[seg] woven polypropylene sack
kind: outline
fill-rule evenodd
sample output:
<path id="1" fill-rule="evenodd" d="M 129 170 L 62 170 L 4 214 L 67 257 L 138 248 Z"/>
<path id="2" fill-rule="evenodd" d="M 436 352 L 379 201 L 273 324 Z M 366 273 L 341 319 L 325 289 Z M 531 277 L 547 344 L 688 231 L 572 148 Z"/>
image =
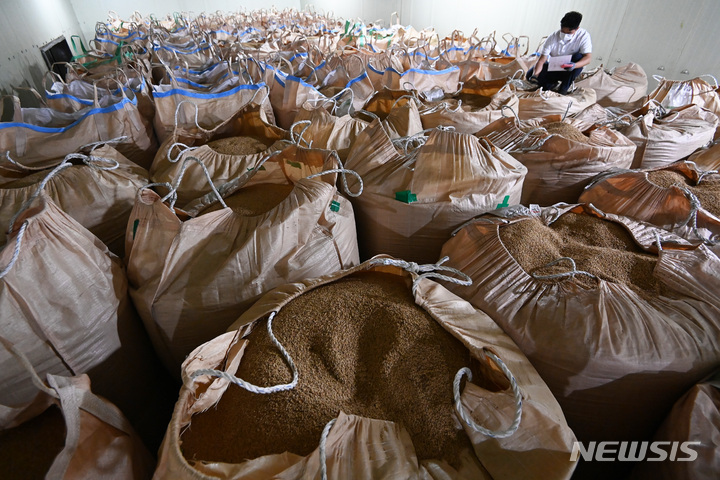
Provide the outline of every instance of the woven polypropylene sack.
<path id="1" fill-rule="evenodd" d="M 597 279 L 588 284 L 586 274 L 567 275 L 557 281 L 537 279 L 521 267 L 501 239 L 500 230 L 518 222 L 541 222 L 546 225 L 565 215 L 592 216 L 618 225 L 630 233 L 635 242 L 651 255 L 659 236 L 667 242 L 680 242 L 679 237 L 642 223 L 582 206 L 543 209 L 540 218 L 520 215 L 508 218 L 486 216 L 482 221 L 468 224 L 444 245 L 442 254 L 450 256 L 450 265 L 470 274 L 474 282 L 470 287 L 450 285 L 449 289 L 487 313 L 518 343 L 557 398 L 571 427 L 581 441 L 649 440 L 672 405 L 685 391 L 720 365 L 720 334 L 718 285 L 720 260 L 704 246 L 694 248 L 689 245 L 663 249 L 652 272 L 652 279 L 671 292 L 663 294 L 636 291 L 623 283 Z M 582 240 L 584 233 L 578 230 L 576 238 L 588 245 L 593 239 Z M 529 236 L 515 241 L 534 242 Z"/>
<path id="2" fill-rule="evenodd" d="M 330 407 L 331 417 L 338 416 L 327 437 L 326 459 L 327 479 L 451 478 L 506 479 L 536 478 L 537 472 L 542 471 L 544 478 L 569 478 L 576 464 L 568 461 L 574 436 L 565 423 L 561 411 L 534 369 L 513 343 L 489 317 L 429 279 L 422 279 L 395 266 L 383 266 L 390 257 L 378 257 L 354 268 L 318 278 L 281 286 L 263 297 L 232 325 L 231 330 L 196 349 L 183 364 L 184 385 L 160 455 L 156 478 L 219 478 L 248 479 L 271 475 L 278 479 L 318 478 L 321 460 L 319 448 L 304 457 L 291 452 L 263 456 L 237 464 L 186 460 L 182 453 L 179 440 L 182 432 L 193 420 L 192 415 L 214 407 L 229 389 L 238 388 L 225 380 L 201 377 L 191 381 L 190 376 L 197 369 L 220 368 L 234 375 L 243 360 L 243 353 L 253 349 L 252 343 L 243 338 L 249 325 L 259 323 L 255 328 L 264 328 L 264 319 L 272 312 L 281 311 L 289 303 L 316 289 L 359 274 L 380 273 L 405 280 L 408 297 L 414 280 L 418 286 L 410 298 L 430 315 L 444 329 L 462 342 L 472 356 L 487 366 L 484 351 L 491 351 L 504 361 L 517 380 L 522 397 L 522 418 L 517 431 L 508 437 L 495 439 L 464 427 L 474 448 L 463 452 L 458 467 L 439 459 L 418 461 L 413 443 L 404 425 L 385 420 L 362 417 Z M 485 380 L 476 378 L 474 383 L 467 382 L 461 395 L 462 404 L 478 422 L 506 426 L 517 411 L 508 383 L 493 392 L 477 385 L 492 378 L 499 379 L 500 371 L 485 370 Z M 304 346 L 285 344 L 289 354 Z M 448 404 L 452 399 L 451 378 L 448 378 Z M 358 369 L 367 360 L 360 357 Z M 359 348 L 348 344 L 347 349 Z"/>
<path id="3" fill-rule="evenodd" d="M 358 137 L 348 157 L 347 166 L 361 174 L 364 180 L 364 194 L 353 200 L 357 219 L 361 258 L 366 259 L 377 254 L 385 253 L 418 262 L 435 262 L 439 257 L 439 250 L 454 228 L 480 213 L 493 210 L 502 204 L 518 204 L 527 169 L 508 154 L 469 135 L 438 129 L 432 131 L 424 144 L 409 155 L 401 155 L 383 129 L 378 120 L 374 120 Z"/>
<path id="4" fill-rule="evenodd" d="M 592 89 L 596 92 L 596 102 L 603 107 L 621 107 L 627 104 L 635 102 L 647 95 L 648 82 L 647 76 L 641 66 L 634 63 L 630 63 L 615 68 L 610 72 L 605 71 L 601 66 L 594 71 L 582 76 L 575 83 L 577 88 Z"/>
<path id="5" fill-rule="evenodd" d="M 521 120 L 526 120 L 555 114 L 564 115 L 568 115 L 576 113 L 588 107 L 597 101 L 595 91 L 591 89 L 578 88 L 571 93 L 566 95 L 562 95 L 552 91 L 538 90 L 534 92 L 517 91 L 516 94 L 519 100 L 518 115 Z"/>
<path id="6" fill-rule="evenodd" d="M 355 265 L 359 260 L 353 207 L 335 188 L 335 173 L 308 180 L 304 177 L 336 166 L 334 155 L 328 151 L 289 147 L 265 162 L 239 190 L 255 185 L 286 185 L 293 189 L 281 202 L 262 214 L 242 216 L 229 207 L 216 211 L 198 212 L 191 218 L 177 214 L 154 191 L 147 189 L 139 192 L 128 226 L 126 241 L 127 267 L 131 296 L 144 322 L 156 349 L 170 371 L 176 375 L 185 356 L 197 346 L 219 334 L 263 293 L 282 283 Z"/>

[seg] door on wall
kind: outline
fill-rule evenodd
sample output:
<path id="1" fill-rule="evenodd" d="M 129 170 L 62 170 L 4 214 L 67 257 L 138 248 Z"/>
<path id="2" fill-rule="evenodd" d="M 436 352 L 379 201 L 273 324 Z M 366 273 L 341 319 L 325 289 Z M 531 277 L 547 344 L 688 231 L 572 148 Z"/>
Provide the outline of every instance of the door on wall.
<path id="1" fill-rule="evenodd" d="M 49 70 L 51 70 L 60 75 L 65 81 L 66 71 L 65 63 L 72 60 L 72 54 L 68 44 L 64 36 L 61 36 L 40 48 L 42 55 Z"/>

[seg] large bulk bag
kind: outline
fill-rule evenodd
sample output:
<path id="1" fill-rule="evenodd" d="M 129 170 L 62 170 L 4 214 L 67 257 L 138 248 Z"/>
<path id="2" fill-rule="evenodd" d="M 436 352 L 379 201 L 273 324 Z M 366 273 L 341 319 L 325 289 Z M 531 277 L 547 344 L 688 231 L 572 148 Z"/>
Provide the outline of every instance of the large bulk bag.
<path id="1" fill-rule="evenodd" d="M 337 151 L 341 160 L 346 160 L 351 144 L 355 141 L 358 134 L 367 127 L 368 122 L 350 115 L 334 116 L 323 106 L 316 106 L 306 103 L 299 111 L 295 118 L 295 122 L 306 126 L 307 128 L 299 126 L 298 130 L 302 129 L 301 138 L 306 142 L 317 148 Z"/>
<path id="2" fill-rule="evenodd" d="M 575 81 L 575 87 L 594 90 L 596 94 L 596 102 L 603 107 L 620 107 L 638 101 L 647 95 L 648 82 L 646 74 L 640 65 L 631 62 L 608 71 L 604 69 L 601 65 L 592 71 L 582 73 L 579 79 Z"/>
<path id="3" fill-rule="evenodd" d="M 458 133 L 474 134 L 502 116 L 505 108 L 517 110 L 519 101 L 516 95 L 509 88 L 501 89 L 488 98 L 480 95 L 463 95 L 464 87 L 457 98 L 451 98 L 428 104 L 419 111 L 423 129 L 435 128 L 439 126 L 453 126 Z"/>
<path id="4" fill-rule="evenodd" d="M 702 171 L 693 162 L 679 162 L 668 166 L 650 170 L 628 171 L 601 175 L 590 184 L 580 196 L 579 202 L 591 204 L 605 212 L 630 217 L 640 221 L 647 222 L 676 234 L 695 244 L 704 243 L 712 250 L 720 253 L 716 246 L 720 241 L 720 176 L 715 172 Z"/>
<path id="5" fill-rule="evenodd" d="M 47 384 L 39 378 L 27 358 L 12 345 L 7 344 L 6 348 L 13 352 L 29 371 L 29 376 L 34 376 L 35 394 L 31 400 L 19 405 L 0 405 L 0 477 L 8 478 L 106 479 L 138 480 L 151 478 L 155 462 L 120 410 L 108 401 L 91 392 L 89 376 L 83 374 L 72 377 L 47 374 Z"/>
<path id="6" fill-rule="evenodd" d="M 693 162 L 700 168 L 704 170 L 720 170 L 720 143 L 713 143 L 706 148 L 700 149 L 690 156 L 688 160 Z"/>
<path id="7" fill-rule="evenodd" d="M 360 174 L 364 180 L 364 194 L 354 200 L 362 259 L 366 259 L 377 254 L 385 253 L 418 262 L 433 262 L 439 258 L 439 250 L 454 228 L 481 212 L 494 210 L 498 205 L 519 203 L 524 178 L 528 170 L 508 154 L 472 136 L 443 129 L 435 129 L 429 135 L 423 145 L 408 154 L 400 154 L 378 120 L 374 120 L 358 137 L 349 154 L 347 166 Z"/>
<path id="8" fill-rule="evenodd" d="M 318 102 L 329 99 L 314 86 L 299 78 L 267 65 L 266 71 L 272 73 L 272 78 L 267 82 L 270 86 L 270 93 L 269 97 L 278 126 L 286 130 L 290 128 L 295 121 L 295 118 L 302 105 L 309 101 L 314 102 Z"/>
<path id="9" fill-rule="evenodd" d="M 84 145 L 116 139 L 116 149 L 129 159 L 143 167 L 148 168 L 156 151 L 158 146 L 154 136 L 152 126 L 139 112 L 137 99 L 130 89 L 122 89 L 118 101 L 104 108 L 97 104 L 72 113 L 57 112 L 49 108 L 22 108 L 17 97 L 12 97 L 13 105 L 12 122 L 0 122 L 0 151 L 16 162 L 32 167 L 47 166 L 59 163 L 67 154 L 77 151 Z"/>
<path id="10" fill-rule="evenodd" d="M 211 129 L 178 126 L 160 147 L 150 170 L 150 175 L 153 182 L 175 184 L 180 171 L 184 170 L 183 182 L 177 188 L 177 204 L 182 205 L 209 192 L 211 188 L 205 176 L 205 170 L 210 174 L 213 184 L 224 184 L 257 166 L 259 162 L 270 154 L 285 147 L 288 143 L 280 141 L 289 137 L 289 133 L 270 123 L 262 106 L 250 104 L 216 125 Z M 189 155 L 201 160 L 202 166 L 197 163 L 191 163 L 183 170 L 184 161 Z"/>
<path id="11" fill-rule="evenodd" d="M 672 80 L 657 76 L 653 77 L 659 82 L 657 87 L 648 95 L 648 100 L 654 100 L 667 109 L 672 109 L 693 104 L 715 112 L 720 112 L 720 99 L 717 92 L 718 87 L 718 83 L 716 79 L 710 75 L 704 75 L 688 80 Z M 713 79 L 714 85 L 710 84 L 701 77 L 707 76 Z"/>
<path id="12" fill-rule="evenodd" d="M 46 195 L 59 207 L 100 239 L 114 253 L 121 257 L 124 253 L 124 240 L 127 221 L 133 206 L 137 190 L 148 182 L 148 172 L 127 159 L 111 146 L 104 145 L 90 150 L 89 155 L 79 154 L 72 154 L 53 170 L 47 169 L 0 185 L 0 225 L 8 225 L 12 218 L 38 189 L 43 184 Z M 7 229 L 3 228 L 0 232 L 0 244 L 5 243 Z"/>
<path id="13" fill-rule="evenodd" d="M 170 371 L 176 375 L 185 356 L 197 346 L 219 334 L 263 293 L 279 284 L 348 267 L 359 263 L 353 206 L 335 189 L 337 158 L 332 152 L 292 146 L 272 156 L 263 164 L 221 187 L 226 203 L 217 201 L 217 189 L 185 208 L 192 216 L 165 203 L 162 197 L 150 189 L 140 190 L 128 224 L 126 250 L 128 276 L 131 296 L 144 322 L 157 351 Z M 327 170 L 331 170 L 319 178 L 305 178 Z M 185 166 L 194 159 L 189 157 L 184 160 Z"/>
<path id="14" fill-rule="evenodd" d="M 379 90 L 384 87 L 396 90 L 403 89 L 424 92 L 430 91 L 435 88 L 439 88 L 448 93 L 457 91 L 459 86 L 459 75 L 460 71 L 458 67 L 454 65 L 440 70 L 422 68 L 411 68 L 398 70 L 392 67 L 389 67 L 382 71 L 376 70 L 372 64 L 368 64 L 368 75 L 371 71 L 376 75 L 380 76 L 382 80 L 373 82 L 375 89 Z"/>
<path id="15" fill-rule="evenodd" d="M 449 285 L 450 289 L 492 317 L 518 344 L 556 396 L 570 425 L 580 441 L 649 440 L 675 401 L 693 385 L 720 366 L 720 259 L 704 246 L 694 248 L 673 234 L 624 217 L 604 214 L 588 205 L 543 208 L 539 217 L 521 211 L 507 218 L 487 216 L 469 223 L 444 245 L 442 254 L 451 256 L 450 265 L 469 273 L 473 286 Z M 631 464 L 613 461 L 610 467 L 620 469 Z M 602 470 L 603 465 L 595 461 L 591 466 Z"/>
<path id="16" fill-rule="evenodd" d="M 423 131 L 423 127 L 420 112 L 422 104 L 417 98 L 414 92 L 409 92 L 405 90 L 392 90 L 387 88 L 383 88 L 372 96 L 365 105 L 363 110 L 375 115 L 381 120 L 386 131 L 391 138 L 400 138 L 415 135 Z"/>
<path id="17" fill-rule="evenodd" d="M 666 112 L 661 108 L 655 108 L 650 102 L 641 108 L 631 113 L 636 118 L 627 126 L 621 127 L 617 130 L 634 142 L 637 146 L 632 168 L 652 168 L 664 166 L 679 160 L 691 154 L 701 147 L 712 141 L 718 122 L 718 118 L 715 114 L 696 105 L 691 104 Z"/>
<path id="18" fill-rule="evenodd" d="M 446 279 L 452 273 L 440 265 L 414 265 L 387 257 L 377 257 L 354 268 L 282 286 L 265 295 L 233 324 L 228 332 L 197 348 L 183 364 L 184 385 L 161 451 L 155 479 L 251 478 L 255 475 L 283 479 L 371 479 L 420 478 L 531 479 L 543 471 L 543 478 L 569 478 L 576 464 L 568 460 L 574 437 L 550 392 L 522 353 L 490 318 L 430 279 L 437 274 Z M 460 391 L 461 367 L 469 367 L 473 375 Z M 456 418 L 456 411 L 463 412 L 465 419 Z M 274 386 L 253 388 L 254 384 Z"/>
<path id="19" fill-rule="evenodd" d="M 646 461 L 639 465 L 633 473 L 632 479 L 673 480 L 677 479 L 698 480 L 713 478 L 720 469 L 720 404 L 720 375 L 716 374 L 694 386 L 676 402 L 671 411 L 654 437 L 652 441 L 663 442 L 662 447 L 672 453 L 665 461 Z M 673 444 L 677 442 L 681 444 L 679 453 Z"/>
<path id="20" fill-rule="evenodd" d="M 544 117 L 523 121 L 513 117 L 500 118 L 475 134 L 479 137 L 486 138 L 499 148 L 508 152 L 528 169 L 523 186 L 521 203 L 527 205 L 532 203 L 547 206 L 559 202 L 575 202 L 585 186 L 595 176 L 612 168 L 630 168 L 636 146 L 621 134 L 607 127 L 592 129 L 587 136 L 574 126 L 574 120 L 563 121 L 559 115 L 549 115 Z"/>
<path id="21" fill-rule="evenodd" d="M 107 398 L 120 408 L 151 448 L 159 444 L 158 428 L 163 429 L 173 400 L 167 393 L 173 386 L 153 352 L 147 335 L 128 298 L 127 281 L 122 263 L 99 240 L 41 193 L 17 219 L 0 256 L 3 277 L 0 281 L 0 333 L 26 356 L 41 376 L 47 373 L 70 376 L 86 373 L 92 379 L 94 391 Z M 0 402 L 5 405 L 17 405 L 28 401 L 35 395 L 36 390 L 26 372 L 7 351 L 0 349 L 0 383 L 5 386 L 0 393 Z"/>
<path id="22" fill-rule="evenodd" d="M 532 92 L 518 90 L 516 94 L 519 100 L 518 115 L 521 120 L 525 120 L 554 114 L 567 115 L 576 113 L 588 107 L 596 102 L 596 95 L 593 89 L 577 88 L 572 93 L 565 95 L 550 91 L 539 90 Z"/>

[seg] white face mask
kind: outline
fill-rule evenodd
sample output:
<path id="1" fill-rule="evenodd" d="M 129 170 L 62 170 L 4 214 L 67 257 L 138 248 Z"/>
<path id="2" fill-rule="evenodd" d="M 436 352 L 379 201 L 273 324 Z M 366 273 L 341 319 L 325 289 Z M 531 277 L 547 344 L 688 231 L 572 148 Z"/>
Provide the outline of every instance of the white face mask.
<path id="1" fill-rule="evenodd" d="M 562 35 L 561 39 L 563 40 L 561 41 L 567 42 L 571 40 L 573 38 L 574 34 L 560 34 Z"/>

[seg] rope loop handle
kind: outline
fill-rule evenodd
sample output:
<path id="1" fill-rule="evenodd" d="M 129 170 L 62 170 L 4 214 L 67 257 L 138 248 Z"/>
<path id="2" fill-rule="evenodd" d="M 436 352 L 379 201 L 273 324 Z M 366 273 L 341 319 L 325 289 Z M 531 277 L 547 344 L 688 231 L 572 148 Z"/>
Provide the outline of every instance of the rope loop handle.
<path id="1" fill-rule="evenodd" d="M 19 230 L 16 238 L 14 251 L 12 256 L 9 262 L 0 272 L 0 279 L 4 278 L 9 272 L 12 268 L 16 262 L 19 255 L 22 244 L 22 240 L 29 222 L 26 220 L 21 226 Z"/>
<path id="2" fill-rule="evenodd" d="M 161 202 L 164 202 L 170 200 L 169 208 L 173 209 L 177 198 L 177 191 L 182 180 L 191 162 L 195 162 L 199 164 L 203 171 L 212 191 L 225 209 L 227 205 L 218 191 L 213 182 L 210 174 L 203 162 L 199 158 L 192 156 L 187 156 L 184 160 L 180 171 L 174 185 L 172 187 L 170 192 L 161 199 Z"/>
<path id="3" fill-rule="evenodd" d="M 211 131 L 204 128 L 200 126 L 198 120 L 199 110 L 199 106 L 195 103 L 189 100 L 183 100 L 177 104 L 174 117 L 174 129 L 177 130 L 178 128 L 178 120 L 180 109 L 183 104 L 191 104 L 194 108 L 194 123 L 197 128 L 201 131 L 206 133 L 210 133 Z"/>
<path id="4" fill-rule="evenodd" d="M 226 380 L 252 393 L 259 394 L 268 394 L 291 390 L 297 386 L 299 374 L 296 367 L 292 359 L 287 351 L 274 335 L 272 329 L 272 322 L 277 312 L 273 310 L 270 314 L 267 321 L 267 330 L 271 341 L 280 352 L 292 371 L 292 382 L 285 384 L 281 384 L 268 387 L 263 387 L 257 386 L 236 377 L 228 372 L 214 369 L 200 369 L 195 371 L 190 374 L 190 378 L 194 380 L 201 376 L 205 375 Z"/>
<path id="5" fill-rule="evenodd" d="M 353 170 L 344 168 L 344 165 L 335 151 L 332 152 L 335 159 L 338 164 L 339 168 L 326 170 L 308 176 L 305 178 L 312 179 L 330 173 L 339 173 L 341 176 L 344 192 L 349 196 L 354 197 L 358 197 L 362 194 L 364 187 L 364 183 L 360 174 Z M 351 192 L 348 185 L 346 174 L 351 174 L 357 178 L 359 183 L 359 190 L 356 192 Z"/>
<path id="6" fill-rule="evenodd" d="M 390 258 L 376 258 L 369 263 L 382 265 L 395 266 L 407 271 L 418 275 L 416 279 L 413 281 L 412 290 L 413 295 L 415 295 L 420 280 L 424 278 L 435 278 L 459 285 L 466 286 L 472 285 L 472 280 L 469 276 L 457 269 L 442 265 L 450 259 L 447 255 L 434 264 L 430 264 L 420 265 L 414 262 L 409 262 L 402 260 Z M 451 277 L 440 272 L 447 272 L 457 276 Z"/>
<path id="7" fill-rule="evenodd" d="M 337 419 L 331 419 L 325 426 L 322 432 L 320 441 L 319 445 L 320 465 L 321 480 L 327 480 L 327 473 L 326 450 L 327 438 L 331 429 L 335 423 Z"/>
<path id="8" fill-rule="evenodd" d="M 187 152 L 195 150 L 200 147 L 192 147 L 185 144 L 181 142 L 176 142 L 171 144 L 167 152 L 166 159 L 171 163 L 177 163 L 185 152 Z M 179 151 L 176 157 L 172 158 L 172 152 L 177 146 Z M 183 147 L 182 149 L 179 147 Z"/>
<path id="9" fill-rule="evenodd" d="M 697 196 L 686 187 L 675 183 L 676 187 L 683 191 L 684 194 L 690 202 L 690 212 L 687 219 L 683 222 L 682 226 L 689 225 L 696 236 L 705 244 L 709 246 L 715 246 L 718 242 L 712 234 L 707 238 L 702 236 L 697 226 L 697 218 L 698 212 L 701 207 L 701 203 Z"/>
<path id="10" fill-rule="evenodd" d="M 298 120 L 291 125 L 289 131 L 291 140 L 294 144 L 299 145 L 301 141 L 304 142 L 307 147 L 311 149 L 312 141 L 309 142 L 303 138 L 304 133 L 311 127 L 312 123 L 310 120 Z M 296 137 L 295 131 L 295 127 L 300 125 L 304 125 L 304 127 Z"/>
<path id="11" fill-rule="evenodd" d="M 501 359 L 493 353 L 487 350 L 482 350 L 487 358 L 493 360 L 509 381 L 514 397 L 516 410 L 513 421 L 510 427 L 505 430 L 493 431 L 478 425 L 466 411 L 461 404 L 460 391 L 460 384 L 463 376 L 468 375 L 468 381 L 472 381 L 472 373 L 469 368 L 464 367 L 459 370 L 456 375 L 453 384 L 453 389 L 456 411 L 461 419 L 471 428 L 475 431 L 487 436 L 494 438 L 506 438 L 511 436 L 518 430 L 522 415 L 522 396 L 516 378 Z"/>
<path id="12" fill-rule="evenodd" d="M 576 262 L 572 258 L 568 257 L 561 257 L 546 264 L 542 268 L 553 266 L 558 264 L 562 261 L 566 261 L 570 262 L 572 270 L 570 271 L 557 274 L 545 275 L 541 275 L 534 273 L 531 274 L 534 279 L 541 280 L 549 280 L 569 277 L 573 278 L 577 274 L 582 274 L 590 277 L 595 280 L 599 280 L 598 277 L 591 273 L 585 271 L 577 270 Z"/>
<path id="13" fill-rule="evenodd" d="M 568 105 L 565 112 L 562 117 L 561 121 L 564 121 L 568 114 L 573 103 L 573 102 L 572 98 L 568 103 Z"/>
<path id="14" fill-rule="evenodd" d="M 114 170 L 119 168 L 120 164 L 117 160 L 109 158 L 101 157 L 90 154 L 91 155 L 86 155 L 79 153 L 71 153 L 66 156 L 64 160 L 65 161 L 76 159 L 80 160 L 88 166 L 97 170 L 106 171 Z"/>

